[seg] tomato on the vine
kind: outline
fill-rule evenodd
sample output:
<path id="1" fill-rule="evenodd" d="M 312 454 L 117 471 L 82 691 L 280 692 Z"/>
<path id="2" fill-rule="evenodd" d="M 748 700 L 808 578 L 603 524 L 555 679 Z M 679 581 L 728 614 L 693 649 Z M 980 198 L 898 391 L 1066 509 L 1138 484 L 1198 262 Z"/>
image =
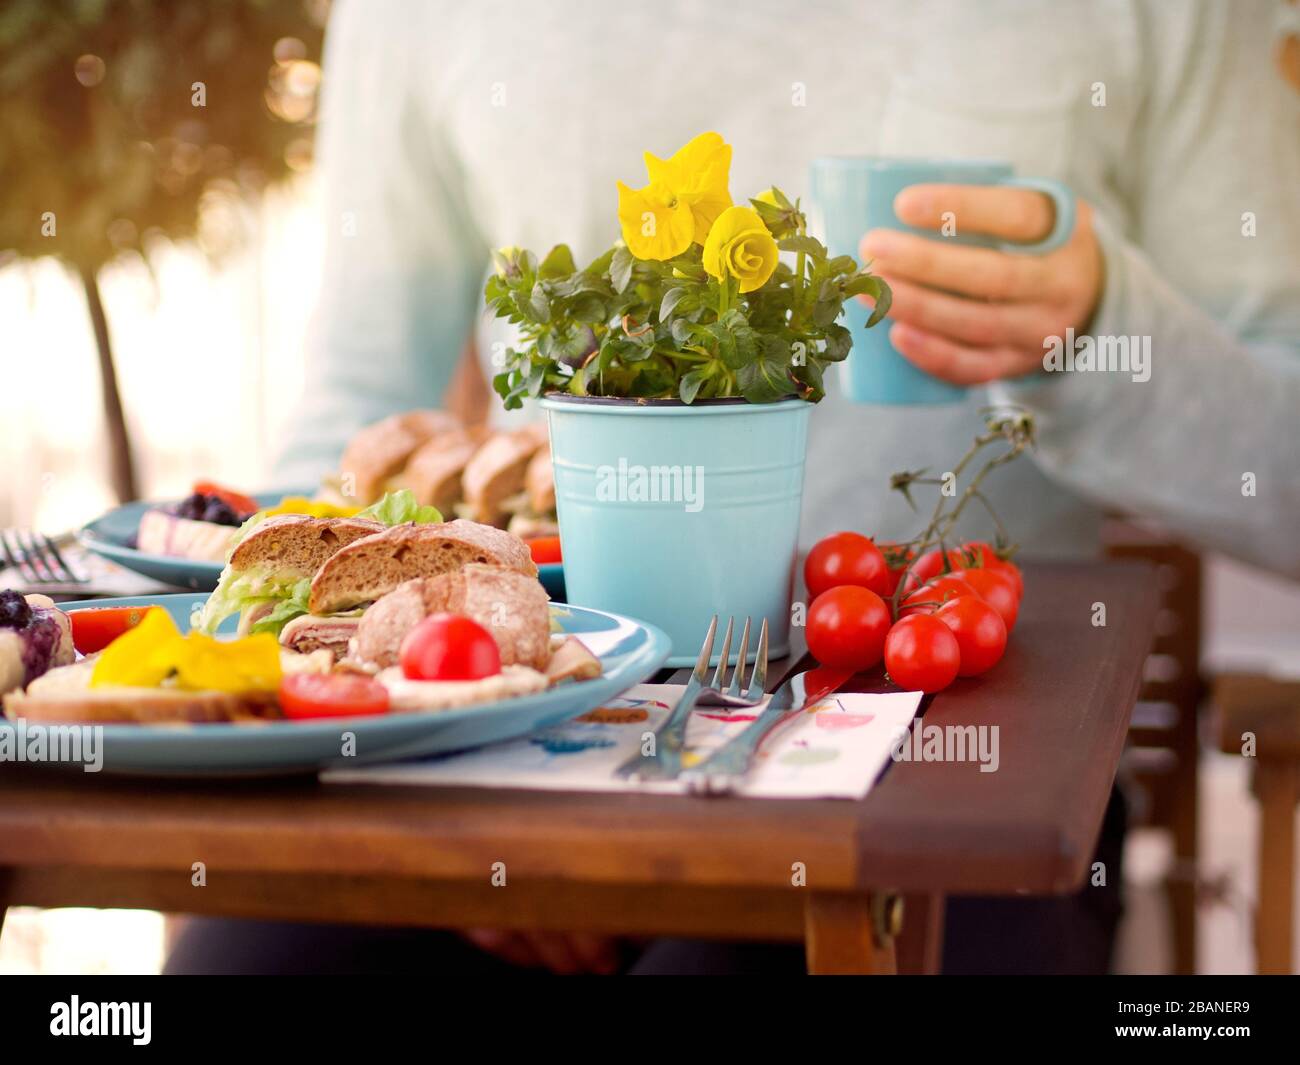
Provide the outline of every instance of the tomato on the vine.
<path id="1" fill-rule="evenodd" d="M 1007 643 L 1007 629 L 998 611 L 992 606 L 976 596 L 953 599 L 938 609 L 934 617 L 949 627 L 957 641 L 960 654 L 959 676 L 975 676 L 988 670 L 1000 660 L 1005 651 Z"/>
<path id="2" fill-rule="evenodd" d="M 947 601 L 959 597 L 978 597 L 976 590 L 962 578 L 951 574 L 947 574 L 933 579 L 903 599 L 900 605 L 899 616 L 904 617 L 917 613 L 932 613 Z"/>
<path id="3" fill-rule="evenodd" d="M 890 610 L 881 597 L 872 590 L 854 585 L 843 585 L 826 590 L 812 602 L 808 612 L 806 637 L 809 651 L 822 665 L 861 671 L 872 668 L 881 660 L 885 639 L 890 627 Z"/>
<path id="4" fill-rule="evenodd" d="M 879 595 L 889 595 L 890 573 L 883 553 L 872 540 L 858 533 L 845 531 L 835 533 L 820 540 L 808 554 L 804 568 L 805 581 L 810 598 L 815 598 L 831 588 L 842 586 L 856 586 L 869 589 Z"/>
<path id="5" fill-rule="evenodd" d="M 1020 601 L 1014 578 L 1009 572 L 1001 568 L 977 568 L 957 570 L 952 574 L 967 583 L 983 599 L 999 613 L 1009 634 L 1017 620 Z"/>
<path id="6" fill-rule="evenodd" d="M 887 671 L 893 682 L 903 689 L 928 693 L 937 692 L 949 686 L 958 674 L 961 662 L 960 651 L 956 636 L 945 623 L 930 615 L 917 614 L 899 620 L 889 631 L 884 643 L 884 659 Z"/>

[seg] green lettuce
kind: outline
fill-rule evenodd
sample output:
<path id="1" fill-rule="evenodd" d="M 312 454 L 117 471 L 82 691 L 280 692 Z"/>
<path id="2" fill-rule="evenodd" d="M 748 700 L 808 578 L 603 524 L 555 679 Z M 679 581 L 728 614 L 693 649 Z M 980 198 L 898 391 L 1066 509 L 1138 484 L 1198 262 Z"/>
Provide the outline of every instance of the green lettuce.
<path id="1" fill-rule="evenodd" d="M 196 608 L 191 620 L 192 628 L 212 635 L 225 619 L 257 605 L 267 603 L 278 603 L 293 594 L 299 584 L 306 583 L 309 589 L 310 581 L 302 581 L 297 575 L 281 577 L 261 571 L 234 573 L 228 564 L 223 571 L 217 587 L 205 602 Z"/>
<path id="2" fill-rule="evenodd" d="M 422 524 L 441 522 L 443 517 L 438 509 L 430 505 L 419 505 L 412 491 L 408 489 L 401 489 L 387 494 L 377 502 L 359 512 L 355 517 L 377 521 L 389 526 L 413 522 Z"/>

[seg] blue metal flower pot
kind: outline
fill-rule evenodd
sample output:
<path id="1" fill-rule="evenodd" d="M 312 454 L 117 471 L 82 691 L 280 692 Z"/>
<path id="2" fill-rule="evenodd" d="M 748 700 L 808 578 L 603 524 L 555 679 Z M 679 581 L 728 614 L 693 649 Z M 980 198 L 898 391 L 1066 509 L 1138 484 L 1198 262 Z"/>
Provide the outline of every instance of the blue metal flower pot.
<path id="1" fill-rule="evenodd" d="M 810 404 L 798 399 L 757 405 L 740 400 L 699 401 L 690 406 L 675 402 L 552 396 L 541 400 L 549 421 L 568 602 L 647 620 L 667 632 L 674 646 L 669 665 L 693 665 L 711 615 L 752 617 L 755 635 L 762 618 L 769 622 L 772 657 L 787 654 Z"/>

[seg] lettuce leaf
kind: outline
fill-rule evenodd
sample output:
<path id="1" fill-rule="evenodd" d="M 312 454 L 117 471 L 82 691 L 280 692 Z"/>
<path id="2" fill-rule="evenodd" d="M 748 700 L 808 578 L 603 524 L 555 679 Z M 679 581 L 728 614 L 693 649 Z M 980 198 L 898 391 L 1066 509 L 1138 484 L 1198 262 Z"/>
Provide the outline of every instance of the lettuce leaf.
<path id="1" fill-rule="evenodd" d="M 312 583 L 310 579 L 303 579 L 294 584 L 287 597 L 279 601 L 270 613 L 259 619 L 250 627 L 250 634 L 269 632 L 278 638 L 284 626 L 295 618 L 309 613 L 308 600 Z"/>
<path id="2" fill-rule="evenodd" d="M 419 523 L 434 523 L 443 521 L 439 510 L 432 506 L 418 504 L 414 494 L 408 489 L 401 489 L 387 494 L 377 502 L 359 512 L 356 517 L 377 521 L 389 526 L 412 522 Z"/>
<path id="3" fill-rule="evenodd" d="M 277 602 L 289 596 L 301 582 L 298 577 L 280 578 L 262 571 L 235 574 L 228 565 L 223 571 L 217 587 L 203 604 L 195 610 L 191 620 L 192 627 L 212 636 L 224 620 L 260 603 Z"/>

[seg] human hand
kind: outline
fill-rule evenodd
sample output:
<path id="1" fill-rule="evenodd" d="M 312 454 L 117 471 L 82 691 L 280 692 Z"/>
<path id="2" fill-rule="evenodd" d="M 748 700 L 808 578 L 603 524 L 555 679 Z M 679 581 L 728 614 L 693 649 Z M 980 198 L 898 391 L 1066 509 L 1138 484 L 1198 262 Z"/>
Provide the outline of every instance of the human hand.
<path id="1" fill-rule="evenodd" d="M 1068 327 L 1085 333 L 1100 297 L 1103 280 L 1103 258 L 1088 203 L 1078 201 L 1076 226 L 1068 242 L 1051 254 L 1036 255 L 967 246 L 885 229 L 873 229 L 863 237 L 860 252 L 892 289 L 890 341 L 901 354 L 926 373 L 961 386 L 1028 374 L 1042 367 L 1045 338 L 1064 335 Z M 1052 229 L 1054 214 L 1050 198 L 1033 190 L 1003 187 L 923 184 L 904 188 L 893 201 L 896 215 L 908 226 L 940 230 L 949 211 L 960 232 L 984 234 L 1004 241 L 1033 242 L 1044 239 Z"/>
<path id="2" fill-rule="evenodd" d="M 596 974 L 612 975 L 619 967 L 618 942 L 615 938 L 588 933 L 521 931 L 501 929 L 470 929 L 463 932 L 464 937 L 481 949 L 511 964 L 529 968 L 545 968 L 558 975 Z"/>

